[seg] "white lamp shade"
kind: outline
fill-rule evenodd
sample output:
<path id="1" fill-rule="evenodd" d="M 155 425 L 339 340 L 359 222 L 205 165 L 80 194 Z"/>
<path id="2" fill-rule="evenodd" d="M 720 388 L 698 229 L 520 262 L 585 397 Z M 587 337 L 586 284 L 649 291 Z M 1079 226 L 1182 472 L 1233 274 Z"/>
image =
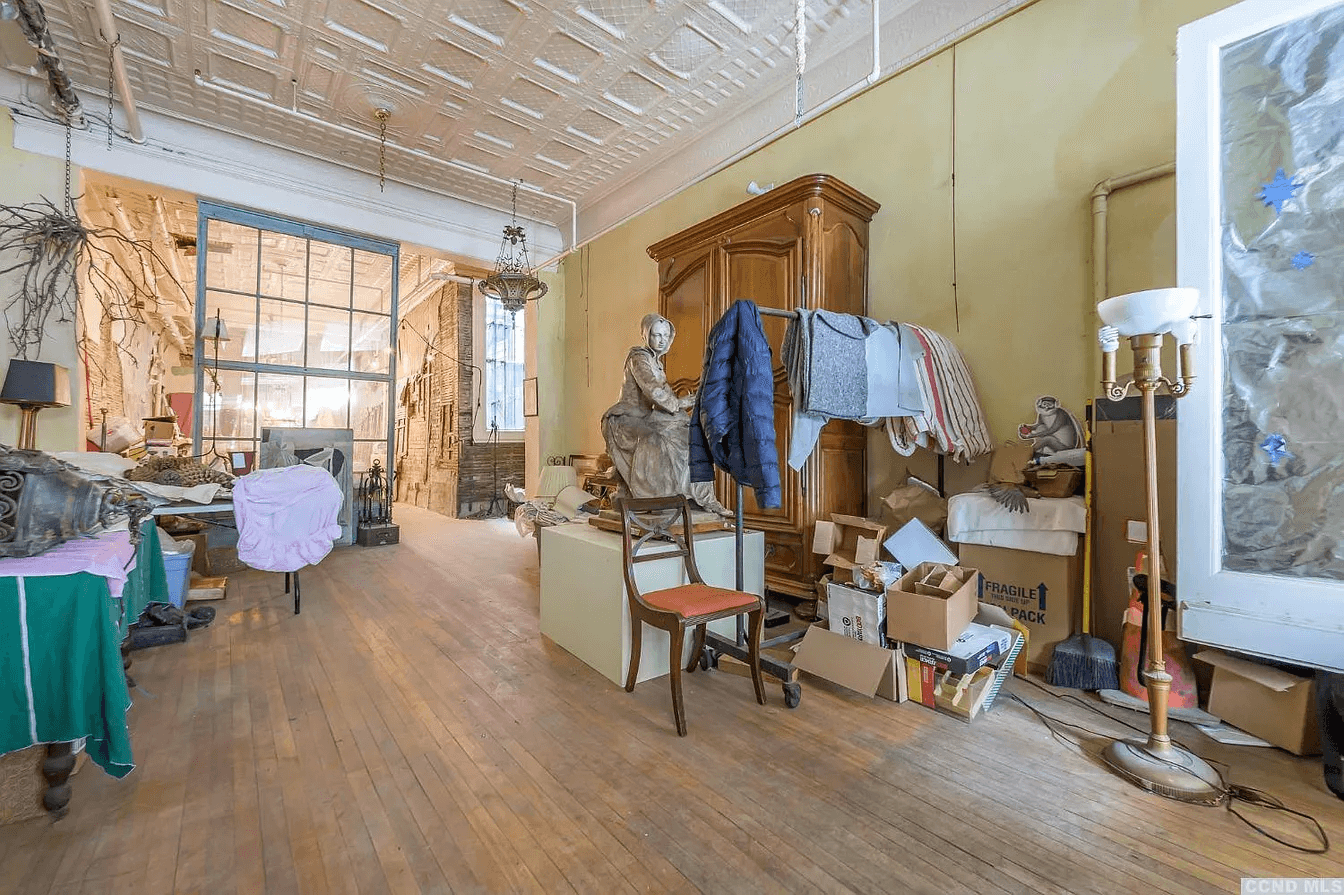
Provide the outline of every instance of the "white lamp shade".
<path id="1" fill-rule="evenodd" d="M 1147 290 L 1118 296 L 1104 300 L 1097 305 L 1098 313 L 1104 323 L 1117 329 L 1122 337 L 1146 334 L 1161 334 L 1171 331 L 1180 321 L 1188 319 L 1195 311 L 1198 305 L 1199 293 L 1197 289 L 1184 287 Z"/>
<path id="2" fill-rule="evenodd" d="M 536 495 L 538 497 L 553 498 L 567 487 L 577 487 L 577 475 L 573 466 L 565 465 L 548 465 L 543 467 Z"/>

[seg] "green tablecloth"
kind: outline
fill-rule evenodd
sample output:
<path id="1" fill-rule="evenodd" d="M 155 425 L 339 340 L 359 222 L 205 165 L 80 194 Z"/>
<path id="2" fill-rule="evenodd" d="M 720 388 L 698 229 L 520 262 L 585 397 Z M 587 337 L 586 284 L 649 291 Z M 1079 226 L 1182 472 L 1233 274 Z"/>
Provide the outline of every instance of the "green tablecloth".
<path id="1" fill-rule="evenodd" d="M 137 550 L 136 566 L 129 576 L 122 594 L 124 609 L 118 622 L 121 633 L 125 637 L 129 625 L 137 621 L 148 604 L 153 602 L 168 603 L 169 599 L 165 563 L 156 525 L 151 517 L 141 524 L 141 542 Z"/>
<path id="2" fill-rule="evenodd" d="M 89 573 L 0 579 L 0 754 L 40 743 L 63 742 L 87 738 L 86 748 L 92 760 L 114 777 L 123 777 L 134 768 L 126 714 L 130 704 L 120 650 L 128 625 L 136 620 L 149 602 L 167 602 L 167 581 L 155 524 L 150 519 L 143 525 L 136 566 L 128 577 L 120 604 L 111 598 L 106 578 Z"/>

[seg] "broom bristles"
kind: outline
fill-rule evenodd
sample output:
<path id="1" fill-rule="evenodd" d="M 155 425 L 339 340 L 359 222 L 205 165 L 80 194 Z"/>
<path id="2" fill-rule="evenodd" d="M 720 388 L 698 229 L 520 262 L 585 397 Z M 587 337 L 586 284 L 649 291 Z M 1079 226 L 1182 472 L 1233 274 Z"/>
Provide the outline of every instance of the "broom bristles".
<path id="1" fill-rule="evenodd" d="M 1119 689 L 1117 664 L 1114 649 L 1109 642 L 1085 634 L 1074 636 L 1056 645 L 1047 669 L 1046 680 L 1050 685 L 1084 690 Z"/>

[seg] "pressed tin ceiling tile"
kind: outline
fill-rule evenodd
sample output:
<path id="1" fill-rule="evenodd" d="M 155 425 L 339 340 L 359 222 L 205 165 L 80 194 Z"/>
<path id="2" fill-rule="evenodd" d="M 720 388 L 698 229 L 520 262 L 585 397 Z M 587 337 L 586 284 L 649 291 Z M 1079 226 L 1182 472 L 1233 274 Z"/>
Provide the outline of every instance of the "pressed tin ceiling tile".
<path id="1" fill-rule="evenodd" d="M 328 0 L 325 19 L 326 26 L 333 31 L 359 42 L 374 50 L 385 53 L 389 51 L 402 30 L 402 19 L 397 15 L 364 0 Z"/>
<path id="2" fill-rule="evenodd" d="M 471 89 L 474 81 L 487 64 L 485 58 L 457 43 L 443 38 L 434 38 L 430 43 L 421 66 L 426 72 L 449 81 L 464 89 Z"/>
<path id="3" fill-rule="evenodd" d="M 244 0 L 111 0 L 137 102 L 155 112 L 255 135 L 261 142 L 331 159 L 377 176 L 376 108 L 389 108 L 388 135 L 399 144 L 509 180 L 518 178 L 586 206 L 642 208 L 792 121 L 795 0 Z M 871 0 L 806 0 L 808 55 L 805 96 L 818 102 L 851 87 L 855 58 L 866 75 L 871 49 Z M 883 5 L 882 63 L 893 67 L 1026 2 L 1022 0 L 891 0 Z M 87 104 L 99 104 L 106 90 L 108 50 L 91 0 L 42 0 L 62 62 Z M 391 152 L 401 179 L 500 210 L 509 208 L 508 186 L 423 158 Z M 532 195 L 528 207 L 567 232 L 571 208 L 559 199 Z M 32 54 L 0 41 L 0 65 L 26 75 Z M 313 117 L 352 129 L 353 135 L 313 122 Z M 848 81 L 826 75 L 829 62 Z M 617 221 L 592 219 L 597 230 Z"/>
<path id="4" fill-rule="evenodd" d="M 286 30 L 279 24 L 231 3 L 215 0 L 207 5 L 207 21 L 210 36 L 274 59 L 279 58 L 282 40 Z"/>
<path id="5" fill-rule="evenodd" d="M 222 86 L 236 89 L 248 94 L 269 100 L 276 96 L 277 77 L 275 72 L 221 53 L 210 53 L 208 67 L 208 76 L 210 80 Z"/>
<path id="6" fill-rule="evenodd" d="M 578 84 L 582 76 L 602 59 L 601 51 L 587 43 L 565 33 L 555 33 L 538 50 L 534 62 L 548 72 L 558 75 L 574 84 Z"/>

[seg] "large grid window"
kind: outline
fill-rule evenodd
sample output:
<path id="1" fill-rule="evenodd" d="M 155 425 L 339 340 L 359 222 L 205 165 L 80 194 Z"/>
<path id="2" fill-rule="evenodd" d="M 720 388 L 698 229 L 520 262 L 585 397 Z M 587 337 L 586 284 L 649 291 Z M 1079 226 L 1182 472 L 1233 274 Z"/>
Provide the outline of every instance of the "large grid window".
<path id="1" fill-rule="evenodd" d="M 503 308 L 502 302 L 495 298 L 486 297 L 484 302 L 485 310 L 484 351 L 486 429 L 497 429 L 501 432 L 520 432 L 525 428 L 522 402 L 522 388 L 524 376 L 524 316 L 523 312 L 511 313 Z"/>
<path id="2" fill-rule="evenodd" d="M 398 246 L 201 201 L 201 240 L 206 249 L 198 264 L 201 321 L 217 317 L 227 326 L 228 341 L 205 340 L 198 362 L 201 368 L 198 443 L 203 452 L 257 451 L 261 430 L 270 427 L 350 428 L 354 432 L 353 472 L 365 472 L 376 458 L 386 470 L 392 418 L 394 340 L 398 258 Z"/>

